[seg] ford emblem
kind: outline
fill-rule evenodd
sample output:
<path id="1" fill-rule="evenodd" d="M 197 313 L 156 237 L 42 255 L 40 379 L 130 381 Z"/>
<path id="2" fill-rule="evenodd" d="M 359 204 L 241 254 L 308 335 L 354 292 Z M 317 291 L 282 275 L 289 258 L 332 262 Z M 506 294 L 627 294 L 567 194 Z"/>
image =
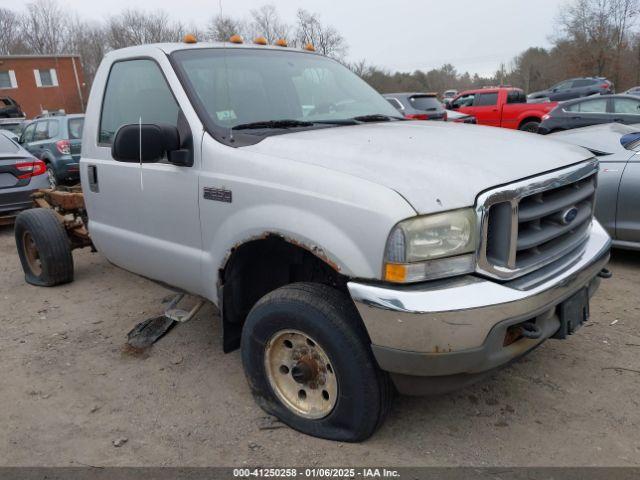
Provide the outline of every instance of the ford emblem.
<path id="1" fill-rule="evenodd" d="M 563 224 L 567 225 L 574 221 L 576 218 L 578 214 L 578 208 L 574 206 L 569 208 L 568 208 L 564 211 L 563 211 L 561 216 L 562 222 Z"/>

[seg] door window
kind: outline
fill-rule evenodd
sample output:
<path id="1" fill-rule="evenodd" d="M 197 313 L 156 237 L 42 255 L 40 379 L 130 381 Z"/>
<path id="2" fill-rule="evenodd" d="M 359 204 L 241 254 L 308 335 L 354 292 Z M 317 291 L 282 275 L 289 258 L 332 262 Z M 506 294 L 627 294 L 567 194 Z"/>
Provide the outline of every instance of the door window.
<path id="1" fill-rule="evenodd" d="M 594 84 L 596 82 L 593 80 L 581 79 L 583 80 L 577 80 L 573 82 L 573 86 L 574 88 L 583 87 L 589 86 Z"/>
<path id="2" fill-rule="evenodd" d="M 398 110 L 403 110 L 404 108 L 400 102 L 397 99 L 393 98 L 388 98 L 387 101 Z"/>
<path id="3" fill-rule="evenodd" d="M 456 108 L 469 107 L 473 105 L 475 94 L 466 94 L 459 97 L 452 103 Z"/>
<path id="4" fill-rule="evenodd" d="M 491 93 L 481 93 L 476 95 L 475 99 L 474 106 L 493 106 L 497 105 L 498 95 L 496 91 Z"/>
<path id="5" fill-rule="evenodd" d="M 48 134 L 48 121 L 39 121 L 36 125 L 34 137 L 34 141 L 42 141 L 48 139 L 47 132 Z"/>
<path id="6" fill-rule="evenodd" d="M 48 129 L 47 138 L 51 139 L 59 135 L 59 122 L 56 120 L 49 120 L 48 125 Z"/>
<path id="7" fill-rule="evenodd" d="M 607 113 L 607 98 L 601 98 L 581 102 L 571 105 L 565 108 L 565 110 L 570 112 L 591 113 Z"/>
<path id="8" fill-rule="evenodd" d="M 625 114 L 631 114 L 636 115 L 640 114 L 640 102 L 636 100 L 627 98 L 614 98 L 613 103 L 613 109 L 614 113 Z"/>
<path id="9" fill-rule="evenodd" d="M 507 99 L 507 104 L 525 103 L 527 102 L 527 98 L 525 94 L 522 90 L 512 90 L 508 92 Z"/>
<path id="10" fill-rule="evenodd" d="M 113 64 L 106 86 L 101 116 L 99 136 L 99 144 L 111 145 L 115 133 L 121 125 L 143 123 L 149 124 L 166 123 L 177 126 L 178 112 L 178 105 L 159 67 L 153 60 L 141 59 L 117 62 Z"/>
<path id="11" fill-rule="evenodd" d="M 568 89 L 572 88 L 573 82 L 574 81 L 567 81 L 560 83 L 555 86 L 554 89 L 558 91 L 568 90 Z"/>
<path id="12" fill-rule="evenodd" d="M 33 141 L 33 137 L 36 125 L 34 122 L 26 127 L 22 135 L 21 142 L 23 143 L 27 143 Z"/>

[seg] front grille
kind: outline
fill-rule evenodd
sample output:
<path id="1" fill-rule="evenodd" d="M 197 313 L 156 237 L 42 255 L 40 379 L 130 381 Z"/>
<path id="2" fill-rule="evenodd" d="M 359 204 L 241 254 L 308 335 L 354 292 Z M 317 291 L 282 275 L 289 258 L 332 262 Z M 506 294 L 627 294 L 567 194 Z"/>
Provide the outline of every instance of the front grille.
<path id="1" fill-rule="evenodd" d="M 480 218 L 481 240 L 478 255 L 478 271 L 492 277 L 507 280 L 522 276 L 579 250 L 588 237 L 593 216 L 597 177 L 597 161 L 593 160 L 571 167 L 486 192 L 479 197 L 477 210 Z"/>

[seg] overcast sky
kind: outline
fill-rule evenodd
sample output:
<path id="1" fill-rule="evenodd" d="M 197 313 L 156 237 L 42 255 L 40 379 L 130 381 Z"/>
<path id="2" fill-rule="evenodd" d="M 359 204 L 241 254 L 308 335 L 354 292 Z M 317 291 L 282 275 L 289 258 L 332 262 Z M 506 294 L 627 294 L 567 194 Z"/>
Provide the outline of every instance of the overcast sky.
<path id="1" fill-rule="evenodd" d="M 281 0 L 275 1 L 235 0 L 59 0 L 62 5 L 86 18 L 98 19 L 133 6 L 147 10 L 163 9 L 183 22 L 204 25 L 206 19 L 219 12 L 221 2 L 224 15 L 241 17 L 264 3 L 274 3 L 284 20 L 292 21 L 298 8 L 303 8 L 319 13 L 323 22 L 333 25 L 343 34 L 349 45 L 348 60 L 366 59 L 369 63 L 401 71 L 426 70 L 437 67 L 446 62 L 454 64 L 459 71 L 477 72 L 481 74 L 493 73 L 501 62 L 509 62 L 513 56 L 531 46 L 549 46 L 549 36 L 554 35 L 555 23 L 559 6 L 569 0 L 537 0 L 531 3 L 520 0 L 312 0 Z M 0 0 L 0 7 L 17 8 L 27 2 L 11 0 Z"/>

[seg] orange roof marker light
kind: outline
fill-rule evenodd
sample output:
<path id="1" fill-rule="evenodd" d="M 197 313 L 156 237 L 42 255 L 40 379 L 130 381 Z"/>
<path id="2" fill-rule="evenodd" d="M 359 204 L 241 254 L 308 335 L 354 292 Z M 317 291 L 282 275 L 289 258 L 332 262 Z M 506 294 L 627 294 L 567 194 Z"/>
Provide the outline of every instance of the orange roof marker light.
<path id="1" fill-rule="evenodd" d="M 268 42 L 267 41 L 265 37 L 261 36 L 258 37 L 254 39 L 254 44 L 261 45 L 267 45 Z"/>
<path id="2" fill-rule="evenodd" d="M 183 43 L 192 44 L 197 43 L 197 40 L 194 34 L 188 33 L 189 34 L 185 34 L 183 38 Z"/>
<path id="3" fill-rule="evenodd" d="M 307 43 L 303 48 L 306 50 L 313 52 L 317 51 L 316 50 L 312 43 Z"/>
<path id="4" fill-rule="evenodd" d="M 234 34 L 229 38 L 229 42 L 236 44 L 241 44 L 243 43 L 243 39 L 240 35 L 236 34 Z"/>
<path id="5" fill-rule="evenodd" d="M 288 46 L 287 41 L 283 38 L 279 38 L 281 39 L 276 40 L 275 45 L 281 47 L 286 47 Z"/>

